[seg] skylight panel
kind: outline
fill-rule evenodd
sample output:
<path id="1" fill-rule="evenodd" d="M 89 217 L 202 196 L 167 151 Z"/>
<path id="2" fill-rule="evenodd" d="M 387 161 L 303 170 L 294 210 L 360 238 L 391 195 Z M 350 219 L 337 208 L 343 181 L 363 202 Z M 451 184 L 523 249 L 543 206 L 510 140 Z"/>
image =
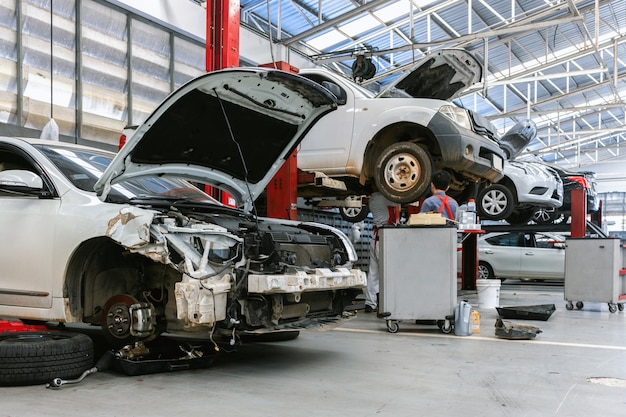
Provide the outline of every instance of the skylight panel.
<path id="1" fill-rule="evenodd" d="M 319 50 L 323 50 L 337 44 L 345 41 L 350 39 L 338 31 L 333 29 L 319 36 L 311 38 L 306 41 L 310 46 Z"/>
<path id="2" fill-rule="evenodd" d="M 339 27 L 341 31 L 351 37 L 354 37 L 360 34 L 377 27 L 381 25 L 379 21 L 368 13 L 360 18 L 353 21 L 349 23 Z"/>

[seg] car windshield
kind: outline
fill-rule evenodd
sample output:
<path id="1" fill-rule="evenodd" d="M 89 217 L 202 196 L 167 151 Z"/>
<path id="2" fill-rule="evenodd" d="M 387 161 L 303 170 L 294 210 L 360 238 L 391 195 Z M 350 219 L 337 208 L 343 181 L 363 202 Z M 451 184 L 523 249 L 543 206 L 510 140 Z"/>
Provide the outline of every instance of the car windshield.
<path id="1" fill-rule="evenodd" d="M 93 192 L 95 184 L 113 159 L 114 155 L 89 149 L 60 146 L 46 146 L 40 145 L 36 146 L 65 176 L 73 185 L 81 190 Z M 108 200 L 119 202 L 127 202 L 133 199 L 142 199 L 157 198 L 195 200 L 221 205 L 218 201 L 207 195 L 191 183 L 185 180 L 173 178 L 153 177 L 147 177 L 120 182 L 112 186 Z"/>

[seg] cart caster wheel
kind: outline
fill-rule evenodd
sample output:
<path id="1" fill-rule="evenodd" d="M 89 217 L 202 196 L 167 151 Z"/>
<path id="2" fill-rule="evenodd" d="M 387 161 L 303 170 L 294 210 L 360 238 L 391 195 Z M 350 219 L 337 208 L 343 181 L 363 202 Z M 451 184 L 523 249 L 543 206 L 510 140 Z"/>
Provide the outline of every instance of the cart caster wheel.
<path id="1" fill-rule="evenodd" d="M 615 313 L 617 310 L 617 306 L 614 304 L 610 303 L 608 304 L 609 310 L 611 313 Z"/>
<path id="2" fill-rule="evenodd" d="M 387 328 L 388 332 L 393 333 L 397 333 L 399 330 L 399 324 L 396 322 L 391 321 L 387 321 Z"/>
<path id="3" fill-rule="evenodd" d="M 620 303 L 618 304 L 617 305 L 619 311 L 623 311 L 624 309 L 624 305 Z"/>
<path id="4" fill-rule="evenodd" d="M 581 309 L 584 307 L 584 303 L 582 301 L 578 301 L 576 304 L 576 308 L 580 310 Z"/>
<path id="5" fill-rule="evenodd" d="M 441 328 L 440 328 L 443 333 L 445 334 L 449 334 L 452 332 L 453 328 L 453 327 L 450 321 L 449 320 L 445 320 L 445 321 Z"/>
<path id="6" fill-rule="evenodd" d="M 566 307 L 567 310 L 573 310 L 573 303 L 571 302 L 567 302 Z"/>

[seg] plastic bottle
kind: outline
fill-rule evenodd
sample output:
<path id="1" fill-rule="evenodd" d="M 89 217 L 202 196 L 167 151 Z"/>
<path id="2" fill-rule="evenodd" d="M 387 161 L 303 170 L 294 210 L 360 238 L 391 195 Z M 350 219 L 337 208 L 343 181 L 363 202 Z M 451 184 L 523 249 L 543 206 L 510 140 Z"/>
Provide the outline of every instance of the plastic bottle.
<path id="1" fill-rule="evenodd" d="M 469 199 L 467 205 L 468 219 L 468 223 L 472 224 L 476 224 L 477 223 L 476 212 L 476 204 L 474 199 Z"/>
<path id="2" fill-rule="evenodd" d="M 457 208 L 456 217 L 457 226 L 460 228 L 464 228 L 464 223 L 466 223 L 466 219 L 467 205 L 463 204 Z"/>
<path id="3" fill-rule="evenodd" d="M 471 324 L 472 334 L 479 334 L 480 332 L 480 313 L 476 310 L 473 309 L 471 312 Z"/>
<path id="4" fill-rule="evenodd" d="M 472 307 L 470 304 L 465 301 L 460 301 L 457 305 L 455 309 L 455 320 L 454 329 L 455 335 L 460 336 L 470 336 L 472 333 L 471 324 L 470 320 Z"/>

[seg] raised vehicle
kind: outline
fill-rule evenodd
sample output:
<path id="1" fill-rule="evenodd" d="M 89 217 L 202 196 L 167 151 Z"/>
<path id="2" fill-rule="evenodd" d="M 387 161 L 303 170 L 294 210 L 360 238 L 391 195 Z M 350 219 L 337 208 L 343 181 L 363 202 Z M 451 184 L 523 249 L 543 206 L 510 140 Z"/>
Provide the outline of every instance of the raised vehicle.
<path id="1" fill-rule="evenodd" d="M 330 328 L 355 317 L 344 309 L 365 286 L 366 274 L 353 266 L 358 256 L 345 233 L 323 224 L 256 217 L 254 201 L 317 119 L 336 109 L 335 98 L 319 85 L 296 75 L 269 69 L 241 68 L 208 73 L 191 81 L 169 96 L 116 154 L 69 143 L 7 137 L 0 138 L 0 227 L 4 243 L 0 255 L 0 316 L 34 321 L 99 324 L 110 343 L 116 346 L 151 340 L 161 333 L 204 336 L 207 340 L 237 343 L 243 335 Z M 228 191 L 238 201 L 238 208 L 227 207 L 200 191 L 197 184 L 209 184 Z"/>
<path id="2" fill-rule="evenodd" d="M 402 204 L 415 202 L 428 193 L 432 172 L 441 168 L 449 171 L 453 179 L 449 193 L 460 202 L 474 197 L 477 183 L 493 183 L 502 178 L 507 152 L 513 152 L 528 143 L 528 130 L 512 128 L 511 133 L 500 138 L 491 123 L 485 118 L 451 102 L 459 93 L 481 80 L 483 68 L 473 55 L 462 49 L 448 49 L 435 52 L 427 56 L 381 91 L 375 93 L 348 79 L 324 69 L 301 69 L 300 74 L 330 89 L 338 98 L 338 110 L 323 117 L 307 134 L 298 151 L 298 168 L 304 171 L 319 173 L 345 184 L 344 189 L 303 186 L 298 195 L 306 198 L 360 196 L 369 193 L 363 186 L 369 183 L 374 184 L 389 200 Z M 506 152 L 501 146 L 501 138 L 509 144 Z"/>
<path id="3" fill-rule="evenodd" d="M 553 224 L 568 223 L 572 211 L 571 198 L 571 192 L 575 189 L 584 189 L 586 197 L 586 205 L 587 215 L 599 211 L 599 200 L 596 189 L 596 174 L 592 171 L 572 171 L 553 165 L 549 166 L 558 173 L 563 183 L 563 206 L 555 208 L 540 207 L 534 213 L 532 219 L 535 223 L 542 224 Z"/>
<path id="4" fill-rule="evenodd" d="M 547 165 L 539 162 L 515 161 L 506 161 L 504 168 L 504 178 L 497 183 L 484 186 L 480 189 L 476 202 L 477 210 L 481 220 L 505 220 L 511 224 L 516 225 L 528 223 L 537 209 L 541 207 L 551 209 L 560 207 L 563 203 L 563 184 L 559 175 Z"/>

